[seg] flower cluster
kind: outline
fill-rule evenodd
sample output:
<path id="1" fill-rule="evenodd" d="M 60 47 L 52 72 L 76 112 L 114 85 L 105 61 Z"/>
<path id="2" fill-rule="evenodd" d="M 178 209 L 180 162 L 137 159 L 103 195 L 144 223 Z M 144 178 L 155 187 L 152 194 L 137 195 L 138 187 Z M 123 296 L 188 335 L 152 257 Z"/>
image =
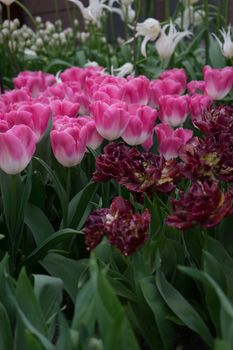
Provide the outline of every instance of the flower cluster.
<path id="1" fill-rule="evenodd" d="M 142 213 L 134 213 L 132 207 L 129 202 L 120 197 L 115 197 L 110 207 L 111 208 L 96 209 L 88 218 L 83 231 L 84 232 L 86 244 L 89 250 L 92 250 L 100 243 L 104 236 L 108 236 L 109 243 L 117 248 L 126 256 L 132 255 L 147 239 L 148 237 L 147 233 L 150 221 L 150 215 L 147 209 Z"/>

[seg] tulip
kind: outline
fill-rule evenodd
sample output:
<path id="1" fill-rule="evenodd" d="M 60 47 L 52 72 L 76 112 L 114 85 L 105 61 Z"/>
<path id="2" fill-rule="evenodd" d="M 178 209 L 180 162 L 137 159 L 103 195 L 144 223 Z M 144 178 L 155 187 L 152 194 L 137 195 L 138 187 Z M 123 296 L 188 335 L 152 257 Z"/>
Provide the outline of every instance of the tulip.
<path id="1" fill-rule="evenodd" d="M 231 91 L 233 84 L 233 67 L 225 67 L 221 69 L 213 69 L 209 66 L 205 66 L 203 70 L 204 70 L 205 89 L 207 94 L 213 99 L 215 100 L 219 100 L 223 98 Z"/>
<path id="2" fill-rule="evenodd" d="M 164 95 L 159 98 L 159 104 L 160 110 L 159 117 L 162 123 L 168 124 L 173 127 L 176 127 L 184 123 L 190 111 L 189 103 L 191 98 L 187 95 L 181 96 Z"/>
<path id="3" fill-rule="evenodd" d="M 160 74 L 159 78 L 162 79 L 162 80 L 167 78 L 172 79 L 178 82 L 182 85 L 184 91 L 186 88 L 187 80 L 187 76 L 184 69 L 182 67 L 181 69 L 177 68 L 173 68 L 173 69 L 166 70 Z"/>
<path id="4" fill-rule="evenodd" d="M 220 30 L 220 32 L 223 38 L 223 42 L 221 42 L 219 38 L 214 34 L 213 35 L 217 41 L 221 49 L 223 56 L 230 59 L 233 58 L 233 42 L 231 38 L 231 25 L 229 25 L 228 28 L 227 33 L 224 29 Z"/>
<path id="5" fill-rule="evenodd" d="M 144 76 L 139 76 L 135 78 L 132 77 L 128 77 L 128 81 L 121 87 L 119 97 L 122 100 L 128 103 L 137 103 L 145 105 L 148 101 L 148 94 L 149 80 Z"/>
<path id="6" fill-rule="evenodd" d="M 187 89 L 189 93 L 190 94 L 194 94 L 202 92 L 203 94 L 205 91 L 205 82 L 203 81 L 197 81 L 194 80 L 190 81 L 187 85 Z"/>
<path id="7" fill-rule="evenodd" d="M 149 18 L 144 21 L 145 22 L 139 23 L 137 23 L 136 28 L 136 33 L 135 37 L 141 36 L 145 37 L 144 38 L 141 45 L 141 52 L 144 57 L 146 57 L 146 46 L 149 41 L 155 41 L 158 37 L 160 33 L 161 29 L 161 26 L 159 21 L 153 18 Z M 127 42 L 130 42 L 134 39 L 131 39 Z"/>
<path id="8" fill-rule="evenodd" d="M 28 126 L 24 125 L 16 125 L 4 132 L 0 132 L 0 168 L 8 174 L 13 175 L 19 173 L 26 168 L 30 161 L 36 149 L 35 144 L 36 140 L 33 132 Z"/>
<path id="9" fill-rule="evenodd" d="M 126 110 L 126 105 L 123 103 L 116 103 L 110 106 L 104 102 L 98 101 L 93 104 L 92 110 L 93 108 L 93 116 L 96 124 L 96 128 L 99 134 L 106 139 L 110 141 L 114 140 L 122 136 L 128 124 L 129 120 L 129 114 Z"/>
<path id="10" fill-rule="evenodd" d="M 206 15 L 205 11 L 195 9 L 193 6 L 187 6 L 184 10 L 182 17 L 180 16 L 176 18 L 175 22 L 180 28 L 181 26 L 185 29 L 187 29 L 191 26 L 197 26 L 201 25 Z"/>
<path id="11" fill-rule="evenodd" d="M 77 120 L 79 124 L 86 127 L 87 131 L 87 147 L 89 147 L 95 150 L 96 149 L 101 145 L 103 141 L 103 137 L 99 134 L 96 128 L 96 124 L 93 118 L 89 117 L 78 117 Z"/>
<path id="12" fill-rule="evenodd" d="M 80 163 L 84 156 L 86 150 L 87 136 L 87 132 L 86 128 L 76 125 L 66 127 L 64 125 L 61 131 L 56 129 L 51 131 L 50 136 L 52 149 L 55 157 L 58 161 L 60 163 L 65 167 L 71 167 L 76 165 Z"/>
<path id="13" fill-rule="evenodd" d="M 40 71 L 36 72 L 24 71 L 19 74 L 14 80 L 14 84 L 15 88 L 20 89 L 24 87 L 29 91 L 32 97 L 37 97 L 48 87 L 54 84 L 56 81 L 55 77 L 51 74 Z"/>
<path id="14" fill-rule="evenodd" d="M 161 30 L 160 35 L 158 39 L 155 44 L 156 49 L 161 59 L 169 59 L 172 55 L 174 52 L 177 45 L 184 37 L 192 35 L 193 34 L 189 31 L 179 32 L 178 33 L 173 23 L 171 21 L 170 24 L 164 25 L 162 29 Z M 168 33 L 166 33 L 167 28 L 170 28 L 169 29 Z"/>
<path id="15" fill-rule="evenodd" d="M 158 140 L 160 153 L 166 160 L 170 160 L 177 157 L 179 155 L 179 151 L 181 147 L 189 141 L 192 137 L 193 133 L 191 130 L 180 128 L 174 130 L 168 125 L 164 124 L 160 124 L 155 127 L 155 129 Z"/>
<path id="16" fill-rule="evenodd" d="M 157 112 L 153 109 L 148 106 L 142 106 L 144 107 L 139 107 L 134 115 L 130 115 L 128 124 L 122 136 L 122 138 L 127 144 L 132 145 L 138 145 L 142 144 L 149 138 L 152 133 L 152 132 L 157 115 Z"/>
<path id="17" fill-rule="evenodd" d="M 64 115 L 68 116 L 73 117 L 77 116 L 78 113 L 80 108 L 80 104 L 78 103 L 73 103 L 67 100 L 62 100 L 62 101 L 58 99 L 59 100 L 54 100 L 50 102 L 50 107 L 53 114 L 53 117 Z"/>
<path id="18" fill-rule="evenodd" d="M 177 81 L 169 78 L 165 78 L 162 80 L 154 80 L 150 82 L 148 91 L 150 104 L 154 107 L 157 107 L 159 98 L 164 95 L 178 95 L 182 93 L 183 91 L 183 86 Z"/>
<path id="19" fill-rule="evenodd" d="M 132 63 L 128 62 L 122 65 L 122 66 L 118 68 L 114 68 L 113 71 L 114 74 L 115 72 L 117 76 L 120 77 L 124 77 L 131 74 L 132 76 L 134 72 L 134 67 Z"/>
<path id="20" fill-rule="evenodd" d="M 201 118 L 201 116 L 203 112 L 208 106 L 212 101 L 211 97 L 210 97 L 207 95 L 196 94 L 192 96 L 190 100 L 190 106 L 193 119 L 195 121 Z"/>

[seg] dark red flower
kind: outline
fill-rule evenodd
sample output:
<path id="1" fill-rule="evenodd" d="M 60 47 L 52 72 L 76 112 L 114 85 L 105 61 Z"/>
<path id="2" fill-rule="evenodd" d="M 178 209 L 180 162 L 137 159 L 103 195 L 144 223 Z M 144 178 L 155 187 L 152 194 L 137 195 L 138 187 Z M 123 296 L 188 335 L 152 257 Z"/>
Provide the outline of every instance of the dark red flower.
<path id="1" fill-rule="evenodd" d="M 135 147 L 131 148 L 122 143 L 112 143 L 104 148 L 104 154 L 97 158 L 96 165 L 96 170 L 93 176 L 93 181 L 105 181 L 113 179 L 121 185 L 125 186 L 129 190 L 133 192 L 142 193 L 146 192 L 149 193 L 156 189 L 162 192 L 169 192 L 175 188 L 174 182 L 178 177 L 178 167 L 175 159 L 167 161 L 164 158 L 148 152 L 141 152 Z"/>
<path id="2" fill-rule="evenodd" d="M 169 225 L 181 230 L 188 229 L 196 225 L 200 225 L 208 228 L 217 225 L 226 216 L 232 214 L 232 203 L 233 195 L 231 190 L 227 193 L 222 192 L 217 183 L 203 182 L 198 181 L 192 185 L 187 193 L 180 191 L 180 198 L 172 201 L 173 213 L 167 217 L 166 222 Z"/>
<path id="3" fill-rule="evenodd" d="M 121 251 L 126 256 L 133 254 L 145 241 L 148 237 L 147 232 L 150 222 L 150 215 L 147 209 L 141 214 L 139 213 L 134 213 L 132 207 L 129 202 L 120 197 L 116 197 L 113 201 L 109 209 L 99 209 L 94 211 L 89 217 L 86 223 L 84 230 L 86 244 L 89 250 L 94 249 L 100 242 L 105 235 L 109 238 L 109 242 Z"/>
<path id="4" fill-rule="evenodd" d="M 83 231 L 85 236 L 85 242 L 88 250 L 93 250 L 102 240 L 107 231 L 106 232 L 106 227 L 105 225 L 106 221 L 106 217 L 109 211 L 109 209 L 104 208 L 102 209 L 98 209 L 91 213 L 88 218 L 86 222 L 85 227 Z"/>

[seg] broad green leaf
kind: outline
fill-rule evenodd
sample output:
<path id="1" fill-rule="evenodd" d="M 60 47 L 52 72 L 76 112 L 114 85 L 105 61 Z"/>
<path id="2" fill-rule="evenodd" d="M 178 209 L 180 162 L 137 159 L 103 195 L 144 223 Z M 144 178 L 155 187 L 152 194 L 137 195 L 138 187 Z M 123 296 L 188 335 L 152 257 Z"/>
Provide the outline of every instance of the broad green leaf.
<path id="1" fill-rule="evenodd" d="M 214 343 L 214 347 L 213 350 L 232 350 L 231 345 L 224 341 L 220 339 L 215 339 Z"/>
<path id="2" fill-rule="evenodd" d="M 69 326 L 66 320 L 63 316 L 62 313 L 60 313 L 59 318 L 59 335 L 58 339 L 56 343 L 56 350 L 73 350 L 70 331 Z"/>
<path id="3" fill-rule="evenodd" d="M 33 205 L 34 204 L 27 203 L 25 211 L 25 222 L 26 224 L 30 229 L 37 245 L 41 244 L 44 241 L 49 237 L 55 232 L 53 227 L 41 209 Z"/>
<path id="4" fill-rule="evenodd" d="M 114 292 L 103 271 L 99 270 L 96 261 L 93 259 L 91 263 L 91 279 L 94 286 L 95 292 L 95 300 L 97 313 L 97 317 L 99 326 L 105 349 L 117 350 L 118 349 L 126 350 L 130 349 L 135 350 L 139 350 L 137 342 L 128 320 L 121 305 Z"/>
<path id="5" fill-rule="evenodd" d="M 13 344 L 12 341 L 13 337 L 11 329 L 10 321 L 5 308 L 1 302 L 0 304 L 0 349 L 3 350 L 10 350 L 13 348 Z"/>
<path id="6" fill-rule="evenodd" d="M 76 229 L 80 229 L 80 222 L 84 214 L 87 207 L 90 203 L 96 192 L 99 186 L 99 184 L 92 182 L 88 183 L 77 195 L 76 194 L 69 204 L 68 213 L 68 223 L 69 227 Z"/>
<path id="7" fill-rule="evenodd" d="M 18 317 L 15 331 L 14 336 L 14 345 L 13 349 L 16 350 L 42 350 L 46 350 L 46 348 L 42 346 L 40 341 L 27 329 L 25 327 L 21 319 Z"/>
<path id="8" fill-rule="evenodd" d="M 78 289 L 79 280 L 87 270 L 87 262 L 89 261 L 84 259 L 80 260 L 75 260 L 69 259 L 58 254 L 52 253 L 48 253 L 44 259 L 39 262 L 49 274 L 62 280 L 64 284 L 64 288 L 71 298 L 74 304 L 75 302 Z"/>
<path id="9" fill-rule="evenodd" d="M 141 288 L 144 296 L 154 315 L 155 320 L 163 345 L 164 349 L 170 349 L 174 348 L 174 329 L 170 321 L 167 320 L 166 317 L 169 313 L 167 308 L 155 284 L 154 285 L 153 277 L 146 277 L 140 281 Z"/>
<path id="10" fill-rule="evenodd" d="M 63 67 L 68 68 L 73 67 L 71 66 L 73 65 L 68 62 L 59 58 L 54 58 L 56 59 L 52 59 L 49 63 L 44 69 L 46 72 L 50 71 L 55 67 L 56 67 L 56 71 L 58 70 L 57 67 Z"/>
<path id="11" fill-rule="evenodd" d="M 211 64 L 212 68 L 222 68 L 226 66 L 226 61 L 216 40 L 213 39 L 211 35 L 210 37 L 210 42 L 209 53 L 209 57 Z"/>
<path id="12" fill-rule="evenodd" d="M 56 232 L 49 237 L 44 241 L 28 256 L 26 258 L 24 261 L 24 264 L 30 265 L 35 263 L 42 259 L 45 256 L 49 249 L 55 248 L 57 245 L 67 239 L 69 239 L 79 234 L 82 234 L 82 232 L 76 230 L 70 229 L 63 229 Z"/>
<path id="13" fill-rule="evenodd" d="M 43 314 L 44 318 L 48 324 L 49 320 L 50 322 L 50 318 L 53 318 L 59 311 L 62 301 L 62 295 L 63 283 L 60 278 L 53 277 L 45 275 L 40 275 L 36 274 L 38 275 L 34 275 L 34 289 L 35 295 L 40 304 Z"/>
<path id="14" fill-rule="evenodd" d="M 159 270 L 156 274 L 156 284 L 160 293 L 167 304 L 170 308 L 175 314 L 177 316 L 181 319 L 184 324 L 198 334 L 199 334 L 202 339 L 211 347 L 213 343 L 213 339 L 206 325 L 200 316 L 197 312 L 187 300 L 180 294 L 178 290 L 173 287 L 165 278 L 162 272 Z"/>

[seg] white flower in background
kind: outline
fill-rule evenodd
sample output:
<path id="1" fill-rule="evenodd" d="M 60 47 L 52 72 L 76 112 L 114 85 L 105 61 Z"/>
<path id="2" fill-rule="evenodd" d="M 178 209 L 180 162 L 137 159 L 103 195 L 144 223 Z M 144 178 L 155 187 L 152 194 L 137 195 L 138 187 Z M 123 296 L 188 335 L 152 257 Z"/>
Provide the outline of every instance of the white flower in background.
<path id="1" fill-rule="evenodd" d="M 214 34 L 213 35 L 217 41 L 221 49 L 223 56 L 230 59 L 233 58 L 233 42 L 231 38 L 231 24 L 230 26 L 229 24 L 228 29 L 226 32 L 224 29 L 220 30 L 220 32 L 222 36 L 224 41 L 222 43 L 219 38 Z"/>
<path id="2" fill-rule="evenodd" d="M 111 67 L 111 74 L 114 75 L 118 76 L 119 77 L 124 77 L 128 75 L 133 75 L 134 73 L 133 68 L 134 70 L 133 64 L 129 62 L 126 63 L 121 66 L 122 67 L 116 68 Z"/>
<path id="3" fill-rule="evenodd" d="M 183 27 L 186 31 L 190 26 L 196 26 L 201 25 L 205 16 L 205 11 L 199 10 L 195 10 L 193 6 L 187 6 L 184 11 L 183 13 L 183 17 L 182 19 L 179 15 L 174 22 L 180 27 L 183 25 Z"/>
<path id="4" fill-rule="evenodd" d="M 0 2 L 6 5 L 6 6 L 10 6 L 15 0 L 0 0 Z"/>
<path id="5" fill-rule="evenodd" d="M 85 67 L 97 67 L 100 65 L 95 61 L 87 61 L 87 64 L 86 62 Z"/>
<path id="6" fill-rule="evenodd" d="M 36 52 L 33 50 L 26 48 L 24 51 L 24 55 L 28 58 L 37 58 L 38 57 Z"/>
<path id="7" fill-rule="evenodd" d="M 86 22 L 91 22 L 98 25 L 101 18 L 103 15 L 103 10 L 106 9 L 110 10 L 111 12 L 111 7 L 107 6 L 105 3 L 106 0 L 89 0 L 89 6 L 85 7 L 84 6 L 81 0 L 68 0 L 70 1 L 79 7 L 79 8 L 82 13 L 84 20 L 88 21 Z"/>
<path id="8" fill-rule="evenodd" d="M 117 13 L 121 18 L 123 21 L 126 20 L 128 21 L 126 22 L 132 23 L 135 18 L 136 13 L 134 9 L 132 7 L 132 0 L 110 0 L 109 5 L 111 9 L 111 12 Z M 116 3 L 120 5 L 120 7 L 114 7 L 112 6 Z"/>
<path id="9" fill-rule="evenodd" d="M 161 59 L 167 59 L 171 57 L 174 52 L 177 45 L 184 37 L 192 35 L 193 34 L 189 31 L 178 32 L 172 22 L 169 23 L 171 24 L 165 24 L 161 30 L 160 35 L 158 39 L 155 44 L 155 46 L 159 55 Z M 166 33 L 166 32 L 169 27 L 168 33 Z"/>
<path id="10" fill-rule="evenodd" d="M 136 33 L 135 37 L 141 36 L 145 37 L 144 38 L 141 44 L 141 52 L 144 57 L 146 57 L 146 46 L 149 40 L 150 41 L 155 41 L 158 37 L 160 33 L 161 29 L 161 26 L 159 21 L 155 19 L 151 18 L 149 18 L 144 21 L 144 22 L 136 24 Z M 131 42 L 134 40 L 133 38 L 126 42 L 127 43 Z M 131 27 L 130 27 L 130 28 L 134 29 Z"/>

